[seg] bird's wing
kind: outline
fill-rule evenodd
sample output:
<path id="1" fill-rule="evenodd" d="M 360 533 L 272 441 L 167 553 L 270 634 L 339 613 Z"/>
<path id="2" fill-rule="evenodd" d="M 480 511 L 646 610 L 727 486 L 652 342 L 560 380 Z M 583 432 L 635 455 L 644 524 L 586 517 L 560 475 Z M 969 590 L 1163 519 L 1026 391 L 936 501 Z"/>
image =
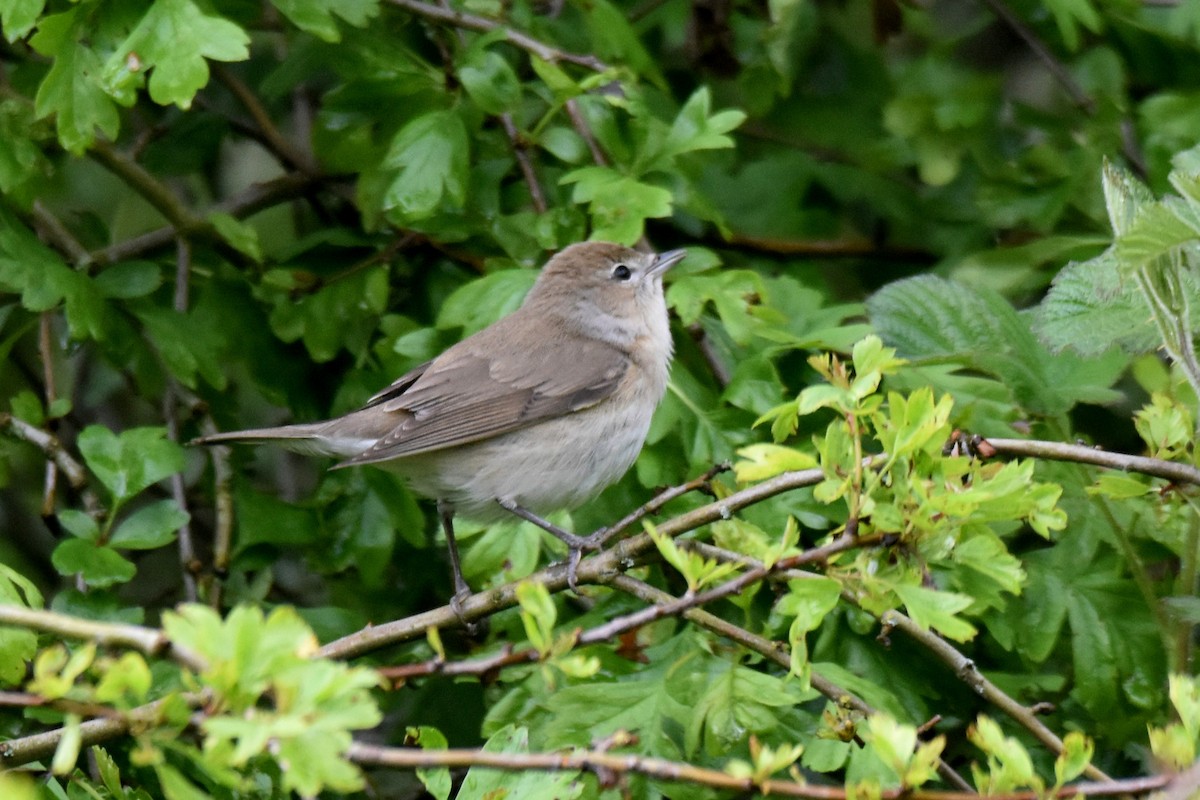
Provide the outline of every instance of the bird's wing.
<path id="1" fill-rule="evenodd" d="M 503 355 L 488 357 L 468 339 L 433 361 L 407 374 L 367 403 L 374 414 L 385 413 L 395 419 L 395 425 L 370 448 L 338 466 L 372 463 L 441 449 L 492 437 L 595 405 L 611 395 L 629 368 L 629 358 L 620 350 L 602 341 L 574 339 L 567 341 L 540 341 L 535 348 L 509 347 Z"/>

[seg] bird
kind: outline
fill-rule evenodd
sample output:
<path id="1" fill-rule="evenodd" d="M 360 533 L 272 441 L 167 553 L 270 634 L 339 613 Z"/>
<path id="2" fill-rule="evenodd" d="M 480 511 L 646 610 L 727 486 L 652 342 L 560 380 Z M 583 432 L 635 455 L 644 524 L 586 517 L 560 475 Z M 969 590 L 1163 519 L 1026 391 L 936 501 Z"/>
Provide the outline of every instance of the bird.
<path id="1" fill-rule="evenodd" d="M 645 441 L 654 411 L 666 392 L 673 349 L 662 279 L 665 273 L 685 257 L 685 249 L 650 254 L 609 242 L 591 241 L 569 245 L 549 259 L 519 308 L 405 374 L 369 399 L 362 408 L 330 420 L 211 434 L 192 441 L 202 445 L 275 442 L 297 453 L 340 458 L 334 469 L 370 464 L 399 474 L 414 492 L 434 500 L 447 541 L 455 592 L 451 604 L 462 620 L 461 603 L 471 591 L 462 573 L 453 524 L 456 514 L 487 524 L 512 513 L 539 526 L 567 543 L 569 585 L 576 590 L 576 568 L 584 551 L 599 548 L 610 532 L 603 528 L 586 537 L 567 532 L 544 519 L 549 513 L 578 507 L 621 478 L 634 463 Z"/>

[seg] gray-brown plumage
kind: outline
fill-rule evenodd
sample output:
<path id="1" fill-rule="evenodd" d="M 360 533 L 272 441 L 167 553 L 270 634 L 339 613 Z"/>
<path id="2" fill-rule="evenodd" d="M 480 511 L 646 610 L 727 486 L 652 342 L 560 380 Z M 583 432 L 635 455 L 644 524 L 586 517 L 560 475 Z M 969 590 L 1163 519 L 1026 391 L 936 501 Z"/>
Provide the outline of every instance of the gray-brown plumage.
<path id="1" fill-rule="evenodd" d="M 483 520 L 499 518 L 507 509 L 542 514 L 579 505 L 622 476 L 639 454 L 654 410 L 665 391 L 672 348 L 661 279 L 664 272 L 684 257 L 683 251 L 647 255 L 618 245 L 591 242 L 570 246 L 550 260 L 519 309 L 401 377 L 355 412 L 324 422 L 224 433 L 198 439 L 198 443 L 275 440 L 295 451 L 340 457 L 339 467 L 373 463 L 400 473 L 417 492 L 438 500 L 451 542 L 450 515 L 455 511 Z M 547 525 L 576 551 L 585 541 Z"/>

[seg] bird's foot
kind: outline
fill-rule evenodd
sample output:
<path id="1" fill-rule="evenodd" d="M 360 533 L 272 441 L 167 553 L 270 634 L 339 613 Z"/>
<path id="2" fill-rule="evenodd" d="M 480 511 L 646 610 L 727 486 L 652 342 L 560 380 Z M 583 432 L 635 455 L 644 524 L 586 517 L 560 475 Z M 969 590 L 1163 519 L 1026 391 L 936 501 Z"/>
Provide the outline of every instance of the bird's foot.
<path id="1" fill-rule="evenodd" d="M 473 593 L 464 583 L 450 599 L 449 604 L 462 627 L 467 637 L 474 639 L 486 635 L 488 623 L 486 617 L 478 621 L 472 621 L 467 618 L 463 604 Z"/>

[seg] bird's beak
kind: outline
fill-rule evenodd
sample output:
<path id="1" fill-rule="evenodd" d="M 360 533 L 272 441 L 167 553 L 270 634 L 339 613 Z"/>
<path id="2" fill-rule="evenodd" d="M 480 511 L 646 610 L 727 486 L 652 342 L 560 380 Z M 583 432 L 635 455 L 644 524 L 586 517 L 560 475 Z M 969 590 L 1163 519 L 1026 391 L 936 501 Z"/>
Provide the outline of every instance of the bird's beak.
<path id="1" fill-rule="evenodd" d="M 683 249 L 677 249 L 658 254 L 650 269 L 650 273 L 657 276 L 661 276 L 686 256 L 687 251 Z"/>

